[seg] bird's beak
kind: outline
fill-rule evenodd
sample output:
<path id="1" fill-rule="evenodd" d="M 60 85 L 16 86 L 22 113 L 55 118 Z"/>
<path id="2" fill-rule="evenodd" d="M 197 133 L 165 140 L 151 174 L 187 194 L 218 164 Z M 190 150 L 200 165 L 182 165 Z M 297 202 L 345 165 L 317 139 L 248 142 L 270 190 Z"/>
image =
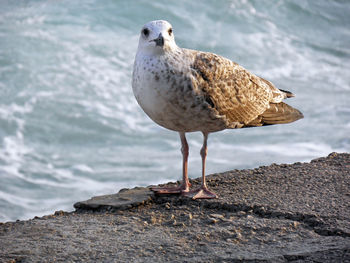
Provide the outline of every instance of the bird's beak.
<path id="1" fill-rule="evenodd" d="M 154 41 L 155 41 L 157 47 L 158 46 L 163 47 L 164 45 L 164 38 L 161 33 L 160 33 L 158 37 L 158 38 L 151 40 Z"/>

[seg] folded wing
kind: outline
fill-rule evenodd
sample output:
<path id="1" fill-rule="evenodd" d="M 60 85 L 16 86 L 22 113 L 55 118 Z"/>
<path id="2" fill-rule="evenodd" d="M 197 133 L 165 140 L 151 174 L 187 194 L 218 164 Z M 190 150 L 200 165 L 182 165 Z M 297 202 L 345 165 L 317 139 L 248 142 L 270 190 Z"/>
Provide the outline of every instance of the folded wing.
<path id="1" fill-rule="evenodd" d="M 282 102 L 283 99 L 295 96 L 290 92 L 277 89 L 272 83 L 249 72 L 245 69 L 237 64 L 223 57 L 210 53 L 194 51 L 194 60 L 191 66 L 193 76 L 192 81 L 193 89 L 200 94 L 208 105 L 217 116 L 225 121 L 227 128 L 247 127 L 286 123 L 292 122 L 303 117 L 302 113 L 287 104 Z"/>

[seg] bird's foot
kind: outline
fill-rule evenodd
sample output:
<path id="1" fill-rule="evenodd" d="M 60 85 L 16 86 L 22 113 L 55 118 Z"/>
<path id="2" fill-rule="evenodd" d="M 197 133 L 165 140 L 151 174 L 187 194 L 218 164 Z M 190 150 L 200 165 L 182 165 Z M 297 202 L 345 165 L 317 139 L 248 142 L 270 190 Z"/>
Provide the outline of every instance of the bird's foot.
<path id="1" fill-rule="evenodd" d="M 203 186 L 197 189 L 186 192 L 183 192 L 182 195 L 189 197 L 190 197 L 195 200 L 196 199 L 211 199 L 218 198 L 218 197 L 215 193 L 210 191 L 207 187 L 203 187 Z"/>
<path id="2" fill-rule="evenodd" d="M 186 186 L 186 184 L 181 184 L 180 186 L 174 187 L 151 187 L 151 190 L 155 192 L 157 194 L 179 194 L 188 192 L 191 185 L 189 182 Z"/>

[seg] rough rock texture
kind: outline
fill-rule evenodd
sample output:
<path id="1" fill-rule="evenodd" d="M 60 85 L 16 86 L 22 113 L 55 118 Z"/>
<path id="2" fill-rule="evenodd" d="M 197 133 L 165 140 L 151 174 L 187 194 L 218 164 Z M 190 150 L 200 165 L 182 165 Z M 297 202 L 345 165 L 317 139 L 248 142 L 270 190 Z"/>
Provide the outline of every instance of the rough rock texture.
<path id="1" fill-rule="evenodd" d="M 219 199 L 197 201 L 177 196 L 155 196 L 146 188 L 125 189 L 116 195 L 97 197 L 75 204 L 77 211 L 70 213 L 60 211 L 52 215 L 25 221 L 10 222 L 0 224 L 0 262 L 51 262 L 55 261 L 72 262 L 248 262 L 350 262 L 350 154 L 340 154 L 332 153 L 326 158 L 320 158 L 307 163 L 273 165 L 247 170 L 237 170 L 208 176 L 208 186 L 219 194 Z M 200 182 L 196 179 L 191 181 L 194 187 Z"/>

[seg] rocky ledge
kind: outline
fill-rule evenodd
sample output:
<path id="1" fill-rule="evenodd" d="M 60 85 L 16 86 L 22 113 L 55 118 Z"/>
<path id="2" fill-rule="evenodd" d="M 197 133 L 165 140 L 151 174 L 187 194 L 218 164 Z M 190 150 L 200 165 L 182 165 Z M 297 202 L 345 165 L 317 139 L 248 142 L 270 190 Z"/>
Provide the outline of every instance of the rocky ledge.
<path id="1" fill-rule="evenodd" d="M 193 200 L 179 196 L 156 196 L 147 188 L 122 189 L 118 194 L 97 197 L 75 204 L 76 211 L 70 213 L 59 211 L 52 215 L 25 221 L 0 223 L 0 262 L 144 262 L 266 262 L 350 262 L 350 154 L 331 153 L 328 157 L 313 160 L 309 163 L 275 164 L 254 169 L 236 170 L 208 176 L 208 186 L 220 196 L 214 200 Z M 199 183 L 197 179 L 190 182 L 196 187 Z"/>

